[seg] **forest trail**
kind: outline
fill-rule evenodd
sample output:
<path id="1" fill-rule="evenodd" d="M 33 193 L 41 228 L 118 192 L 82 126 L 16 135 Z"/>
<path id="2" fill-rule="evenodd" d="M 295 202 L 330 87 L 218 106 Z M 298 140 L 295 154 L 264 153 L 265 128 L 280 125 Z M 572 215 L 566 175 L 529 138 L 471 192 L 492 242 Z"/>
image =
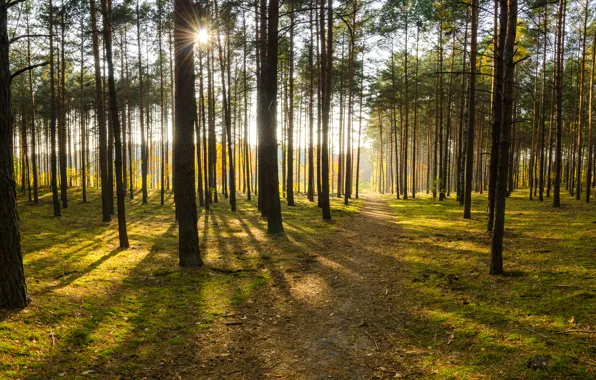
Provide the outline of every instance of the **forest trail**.
<path id="1" fill-rule="evenodd" d="M 306 252 L 295 262 L 269 263 L 267 267 L 273 279 L 273 286 L 264 286 L 231 316 L 200 335 L 201 339 L 196 365 L 207 371 L 205 378 L 229 378 L 356 379 L 397 377 L 418 373 L 404 363 L 394 363 L 395 357 L 405 353 L 405 348 L 394 346 L 395 333 L 405 328 L 402 320 L 405 310 L 398 300 L 403 299 L 404 287 L 400 283 L 400 263 L 395 257 L 398 250 L 399 227 L 385 198 L 368 194 L 363 200 L 363 207 L 359 213 L 347 219 L 332 233 L 307 243 L 313 249 Z"/>

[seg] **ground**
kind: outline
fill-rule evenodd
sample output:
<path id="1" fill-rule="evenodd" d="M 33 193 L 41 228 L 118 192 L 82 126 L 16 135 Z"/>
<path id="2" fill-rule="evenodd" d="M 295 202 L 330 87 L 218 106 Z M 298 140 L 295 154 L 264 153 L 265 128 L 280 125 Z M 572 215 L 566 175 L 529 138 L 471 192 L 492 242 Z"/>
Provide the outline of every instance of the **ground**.
<path id="1" fill-rule="evenodd" d="M 367 194 L 345 207 L 339 198 L 332 198 L 333 222 L 322 222 L 318 208 L 299 195 L 296 207 L 283 207 L 285 235 L 266 236 L 266 222 L 258 217 L 255 203 L 240 197 L 238 213 L 231 213 L 223 199 L 210 213 L 200 215 L 199 234 L 206 267 L 188 270 L 177 268 L 177 232 L 170 195 L 164 207 L 155 192 L 146 206 L 138 198 L 127 203 L 131 249 L 117 249 L 117 223 L 101 223 L 98 192 L 92 191 L 89 204 L 81 204 L 79 191 L 73 189 L 70 206 L 59 220 L 51 217 L 51 198 L 46 194 L 39 205 L 31 205 L 22 197 L 19 202 L 25 267 L 32 303 L 23 311 L 0 314 L 0 378 L 62 378 L 301 379 L 468 378 L 587 379 L 596 377 L 596 206 L 564 196 L 562 209 L 553 209 L 550 202 L 528 201 L 528 191 L 518 190 L 508 199 L 505 247 L 505 276 L 488 276 L 489 236 L 485 231 L 486 196 L 475 194 L 472 220 L 461 219 L 462 210 L 452 198 L 440 203 L 423 194 L 403 202 L 390 195 Z"/>

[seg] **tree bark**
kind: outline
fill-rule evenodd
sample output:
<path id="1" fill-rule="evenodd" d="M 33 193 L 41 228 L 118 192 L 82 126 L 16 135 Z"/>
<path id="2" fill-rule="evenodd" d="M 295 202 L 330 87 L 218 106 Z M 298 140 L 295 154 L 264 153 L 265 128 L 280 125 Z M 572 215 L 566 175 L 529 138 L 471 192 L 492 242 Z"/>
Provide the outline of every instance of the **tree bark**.
<path id="1" fill-rule="evenodd" d="M 199 250 L 199 245 L 197 223 L 197 208 L 196 203 L 194 145 L 193 138 L 196 113 L 194 69 L 194 35 L 192 21 L 194 20 L 193 5 L 191 0 L 174 0 L 174 24 L 175 60 L 176 75 L 175 96 L 176 141 L 174 147 L 175 182 L 174 191 L 179 228 L 179 258 L 181 267 L 197 267 L 203 264 Z"/>
<path id="2" fill-rule="evenodd" d="M 16 197 L 16 185 L 14 179 L 13 142 L 13 124 L 11 108 L 11 76 L 9 58 L 9 37 L 7 28 L 8 22 L 7 17 L 8 7 L 5 0 L 0 0 L 0 109 L 3 109 L 0 113 L 0 221 L 0 281 L 0 309 L 18 309 L 26 307 L 29 301 L 23 268 Z"/>
<path id="3" fill-rule="evenodd" d="M 106 128 L 105 111 L 104 107 L 102 83 L 99 52 L 99 33 L 97 27 L 97 16 L 95 0 L 89 0 L 91 16 L 91 21 L 93 44 L 94 65 L 95 73 L 96 117 L 98 125 L 99 141 L 99 155 L 101 183 L 102 205 L 103 222 L 111 222 L 111 217 L 109 202 L 109 196 L 107 164 L 107 151 Z"/>
<path id="4" fill-rule="evenodd" d="M 513 121 L 513 111 L 514 73 L 515 69 L 514 60 L 514 47 L 517 28 L 517 0 L 507 0 L 507 5 L 502 4 L 502 12 L 506 11 L 507 17 L 507 32 L 503 52 L 504 69 L 503 74 L 502 105 L 502 125 L 499 143 L 499 153 L 498 172 L 495 190 L 495 214 L 494 225 L 491 242 L 491 254 L 490 275 L 498 275 L 503 273 L 503 258 L 502 258 L 505 217 L 505 205 L 507 193 L 507 188 L 509 161 L 510 134 Z"/>
<path id="5" fill-rule="evenodd" d="M 468 120 L 466 140 L 466 157 L 465 180 L 464 203 L 464 219 L 471 219 L 471 202 L 472 190 L 473 168 L 474 142 L 476 107 L 476 65 L 477 45 L 478 23 L 478 0 L 472 0 L 471 7 L 471 31 L 470 54 L 470 69 L 468 111 Z"/>
<path id="6" fill-rule="evenodd" d="M 129 244 L 126 225 L 125 202 L 126 192 L 124 187 L 123 178 L 122 143 L 120 123 L 118 109 L 114 72 L 112 48 L 112 23 L 111 19 L 112 7 L 111 0 L 101 0 L 103 15 L 103 32 L 108 70 L 109 105 L 111 110 L 112 126 L 114 140 L 117 200 L 117 206 L 119 237 L 120 248 L 128 248 Z"/>

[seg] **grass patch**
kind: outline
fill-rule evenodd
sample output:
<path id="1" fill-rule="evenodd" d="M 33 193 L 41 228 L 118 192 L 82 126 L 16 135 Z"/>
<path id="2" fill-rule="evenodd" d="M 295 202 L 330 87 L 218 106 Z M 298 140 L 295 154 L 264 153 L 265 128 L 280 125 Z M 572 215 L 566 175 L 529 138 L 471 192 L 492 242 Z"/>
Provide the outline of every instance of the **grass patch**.
<path id="1" fill-rule="evenodd" d="M 18 313 L 0 314 L 0 378 L 105 378 L 158 377 L 162 367 L 175 368 L 176 358 L 185 355 L 185 346 L 252 296 L 259 287 L 272 282 L 271 264 L 303 252 L 303 248 L 291 241 L 310 241 L 316 234 L 334 229 L 339 222 L 322 223 L 318 206 L 297 195 L 297 207 L 283 207 L 285 235 L 270 237 L 266 235 L 266 220 L 260 218 L 255 201 L 250 202 L 240 195 L 238 201 L 238 212 L 232 214 L 224 198 L 207 214 L 202 210 L 199 217 L 200 247 L 206 266 L 198 269 L 182 269 L 178 267 L 177 247 L 178 239 L 177 226 L 174 219 L 173 196 L 168 193 L 165 206 L 159 205 L 159 193 L 150 193 L 149 204 L 142 205 L 138 193 L 133 201 L 127 200 L 127 215 L 130 250 L 118 249 L 117 222 L 101 223 L 100 193 L 93 189 L 89 190 L 88 203 L 82 203 L 80 189 L 70 189 L 70 207 L 64 210 L 61 218 L 52 217 L 51 194 L 42 194 L 38 205 L 30 204 L 23 196 L 18 200 L 25 271 L 32 301 L 31 305 Z M 359 205 L 344 207 L 339 201 L 332 200 L 336 219 L 355 214 Z"/>
<path id="2" fill-rule="evenodd" d="M 473 199 L 473 220 L 463 220 L 463 210 L 453 198 L 441 203 L 421 193 L 415 200 L 402 201 L 389 200 L 400 230 L 395 255 L 402 262 L 405 275 L 402 283 L 411 290 L 405 303 L 415 322 L 410 326 L 412 335 L 431 350 L 424 367 L 434 369 L 440 378 L 516 378 L 543 379 L 594 378 L 596 374 L 596 335 L 577 333 L 569 330 L 592 331 L 596 329 L 596 229 L 595 224 L 596 206 L 562 194 L 562 209 L 553 209 L 551 198 L 541 202 L 528 200 L 528 190 L 517 190 L 508 198 L 505 230 L 504 259 L 505 276 L 489 276 L 490 236 L 486 231 L 486 195 L 475 195 Z M 538 355 L 549 355 L 553 360 L 543 369 L 528 369 L 527 361 Z M 453 334 L 452 338 L 436 337 L 441 328 L 447 331 L 445 335 Z"/>

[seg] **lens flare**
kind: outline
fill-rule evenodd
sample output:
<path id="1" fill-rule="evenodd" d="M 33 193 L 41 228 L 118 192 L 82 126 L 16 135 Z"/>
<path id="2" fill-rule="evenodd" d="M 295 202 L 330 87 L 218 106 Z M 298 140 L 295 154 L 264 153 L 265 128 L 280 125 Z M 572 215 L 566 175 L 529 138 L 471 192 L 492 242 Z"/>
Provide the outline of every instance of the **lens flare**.
<path id="1" fill-rule="evenodd" d="M 197 34 L 196 37 L 197 42 L 201 44 L 203 44 L 207 43 L 209 39 L 209 35 L 207 30 L 203 28 L 201 28 Z"/>

